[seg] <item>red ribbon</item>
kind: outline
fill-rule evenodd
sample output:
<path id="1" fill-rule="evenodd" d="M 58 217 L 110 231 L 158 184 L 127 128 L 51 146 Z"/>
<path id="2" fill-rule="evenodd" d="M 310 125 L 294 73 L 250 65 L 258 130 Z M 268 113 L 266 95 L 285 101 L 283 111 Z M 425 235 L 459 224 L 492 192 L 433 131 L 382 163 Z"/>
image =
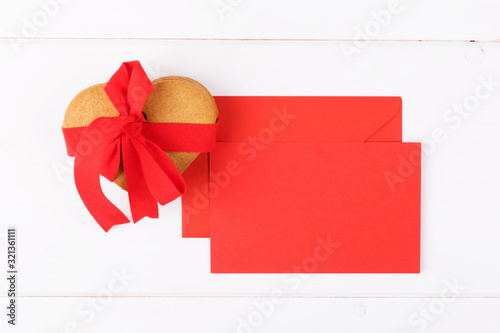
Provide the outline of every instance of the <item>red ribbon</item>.
<path id="1" fill-rule="evenodd" d="M 122 161 L 125 174 L 131 211 L 134 223 L 145 217 L 158 218 L 158 204 L 163 205 L 175 199 L 185 192 L 184 178 L 164 151 L 199 152 L 207 152 L 215 148 L 215 136 L 217 125 L 166 123 L 147 123 L 142 112 L 144 103 L 154 87 L 138 61 L 124 63 L 105 86 L 104 90 L 119 113 L 119 117 L 101 117 L 96 119 L 86 127 L 70 128 L 63 128 L 68 154 L 75 157 L 74 175 L 76 187 L 81 198 L 90 213 L 104 230 L 108 231 L 112 226 L 129 222 L 128 218 L 114 205 L 106 197 L 102 191 L 100 183 L 100 175 L 113 182 Z"/>

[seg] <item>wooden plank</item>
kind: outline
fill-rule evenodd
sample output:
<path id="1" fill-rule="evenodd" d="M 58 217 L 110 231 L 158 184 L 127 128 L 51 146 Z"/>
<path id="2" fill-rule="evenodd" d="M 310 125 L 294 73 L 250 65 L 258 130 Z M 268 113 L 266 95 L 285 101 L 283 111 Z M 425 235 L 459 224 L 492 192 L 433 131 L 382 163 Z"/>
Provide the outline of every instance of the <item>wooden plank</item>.
<path id="1" fill-rule="evenodd" d="M 223 38 L 246 39 L 252 38 L 267 39 L 332 39 L 449 40 L 499 40 L 500 22 L 496 19 L 500 4 L 493 0 L 481 0 L 470 2 L 419 0 L 377 0 L 331 1 L 319 0 L 306 2 L 297 0 L 235 0 L 141 1 L 140 5 L 132 0 L 102 2 L 97 0 L 80 1 L 62 0 L 26 0 L 8 3 L 8 8 L 0 12 L 0 37 L 113 38 Z"/>
<path id="2" fill-rule="evenodd" d="M 425 298 L 397 299 L 383 298 L 335 299 L 279 299 L 277 305 L 269 299 L 239 298 L 235 299 L 157 298 L 55 298 L 21 298 L 19 302 L 20 313 L 16 327 L 9 327 L 3 319 L 0 324 L 3 332 L 53 332 L 57 333 L 76 332 L 173 332 L 236 332 L 240 333 L 263 332 L 334 332 L 338 331 L 361 332 L 452 332 L 497 332 L 500 327 L 498 315 L 500 308 L 500 299 L 457 299 Z"/>

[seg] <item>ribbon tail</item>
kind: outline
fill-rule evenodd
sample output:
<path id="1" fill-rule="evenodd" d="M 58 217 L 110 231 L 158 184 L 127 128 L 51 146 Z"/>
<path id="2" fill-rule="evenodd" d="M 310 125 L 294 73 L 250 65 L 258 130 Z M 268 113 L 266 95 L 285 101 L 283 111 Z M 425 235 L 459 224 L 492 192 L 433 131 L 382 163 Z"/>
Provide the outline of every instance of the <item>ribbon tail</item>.
<path id="1" fill-rule="evenodd" d="M 76 150 L 74 176 L 76 186 L 79 194 L 83 202 L 88 210 L 97 222 L 106 232 L 115 225 L 127 223 L 129 222 L 128 218 L 115 206 L 108 200 L 102 191 L 100 183 L 100 171 L 101 165 L 106 162 L 103 159 L 108 142 L 112 140 L 116 135 L 116 129 L 113 131 L 102 131 L 104 121 L 110 121 L 105 118 L 98 118 L 89 125 L 82 136 Z M 101 140 L 96 140 L 96 138 L 101 138 Z"/>
<path id="2" fill-rule="evenodd" d="M 157 202 L 156 200 L 148 188 L 147 183 L 144 177 L 144 171 L 148 172 L 149 170 L 142 167 L 141 158 L 136 148 L 135 139 L 125 135 L 123 138 L 122 151 L 125 174 L 129 196 L 129 200 L 133 221 L 135 223 L 145 217 L 158 218 L 159 215 Z"/>
<path id="3" fill-rule="evenodd" d="M 102 160 L 103 162 L 100 169 L 101 171 L 101 175 L 103 176 L 111 182 L 114 181 L 120 165 L 121 159 L 121 137 L 117 137 L 109 143 L 104 151 Z"/>
<path id="4" fill-rule="evenodd" d="M 160 205 L 164 205 L 174 200 L 180 196 L 185 192 L 185 183 L 180 173 L 168 156 L 165 152 L 161 150 L 158 146 L 146 140 L 143 145 L 144 149 L 138 150 L 141 154 L 141 163 L 144 170 L 148 170 L 148 172 L 144 174 L 145 179 L 152 194 Z"/>

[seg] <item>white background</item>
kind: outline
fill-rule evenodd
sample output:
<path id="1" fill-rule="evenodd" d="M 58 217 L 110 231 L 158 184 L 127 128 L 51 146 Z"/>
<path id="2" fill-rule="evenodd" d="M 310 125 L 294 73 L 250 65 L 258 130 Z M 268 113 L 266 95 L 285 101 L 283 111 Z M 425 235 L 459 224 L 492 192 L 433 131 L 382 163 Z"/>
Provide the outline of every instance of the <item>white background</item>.
<path id="1" fill-rule="evenodd" d="M 6 227 L 16 225 L 18 236 L 18 326 L 6 325 L 7 281 L 0 272 L 0 326 L 2 332 L 238 332 L 443 332 L 500 332 L 500 84 L 491 88 L 491 93 L 457 121 L 444 118 L 452 107 L 477 100 L 474 95 L 484 78 L 500 83 L 500 2 L 491 0 L 400 0 L 397 13 L 374 16 L 392 6 L 390 0 L 312 1 L 272 0 L 96 1 L 64 0 L 54 7 L 54 0 L 0 1 L 0 250 L 0 266 L 6 271 Z M 181 239 L 181 204 L 180 199 L 160 209 L 160 219 L 116 227 L 106 235 L 93 221 L 76 192 L 60 128 L 67 105 L 78 92 L 90 85 L 107 81 L 123 61 L 140 59 L 151 79 L 171 75 L 182 75 L 198 79 L 215 95 L 262 95 L 403 96 L 403 140 L 426 142 L 422 175 L 422 274 L 412 275 L 314 275 L 297 277 L 300 282 L 295 289 L 283 282 L 283 275 L 210 275 L 209 270 L 209 239 Z M 126 195 L 112 185 L 104 187 L 124 211 L 127 207 Z M 284 302 L 269 307 L 272 290 L 284 293 Z M 448 292 L 442 300 L 442 291 L 457 283 L 461 286 L 456 295 Z M 114 276 L 123 272 L 132 277 L 120 285 Z M 216 4 L 231 9 L 220 14 L 214 9 Z M 341 50 L 349 47 L 356 50 L 350 57 Z M 440 132 L 440 141 L 431 139 Z"/>

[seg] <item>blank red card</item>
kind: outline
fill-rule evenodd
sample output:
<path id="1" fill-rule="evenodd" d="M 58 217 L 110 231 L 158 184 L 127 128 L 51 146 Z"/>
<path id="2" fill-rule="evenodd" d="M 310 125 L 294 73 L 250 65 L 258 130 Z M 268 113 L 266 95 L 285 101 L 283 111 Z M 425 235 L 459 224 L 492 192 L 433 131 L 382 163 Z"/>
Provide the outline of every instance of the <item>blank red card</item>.
<path id="1" fill-rule="evenodd" d="M 418 273 L 420 269 L 420 143 L 386 143 L 282 142 L 267 144 L 255 154 L 242 153 L 242 142 L 220 142 L 210 157 L 211 190 L 210 207 L 211 266 L 212 273 Z"/>

